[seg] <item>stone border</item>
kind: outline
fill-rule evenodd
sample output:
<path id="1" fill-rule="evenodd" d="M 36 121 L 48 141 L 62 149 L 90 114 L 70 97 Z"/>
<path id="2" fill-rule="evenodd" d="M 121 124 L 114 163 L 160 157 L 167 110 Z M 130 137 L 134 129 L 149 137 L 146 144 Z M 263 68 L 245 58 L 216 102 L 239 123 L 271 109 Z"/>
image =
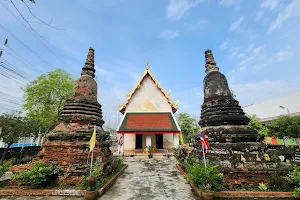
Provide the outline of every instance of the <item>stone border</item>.
<path id="1" fill-rule="evenodd" d="M 267 192 L 249 191 L 220 191 L 214 193 L 214 197 L 219 198 L 241 198 L 252 199 L 261 198 L 278 199 L 287 198 L 294 199 L 292 192 Z M 203 198 L 204 195 L 209 194 L 209 193 L 202 192 L 199 188 L 192 183 L 192 181 L 189 181 L 189 183 L 193 189 L 194 191 L 198 196 Z M 187 176 L 187 173 L 182 169 L 180 165 L 176 164 L 177 169 L 178 169 L 183 176 Z"/>
<path id="2" fill-rule="evenodd" d="M 0 196 L 84 196 L 86 191 L 87 190 L 63 190 L 43 189 L 31 189 L 27 190 L 21 189 L 23 190 L 17 189 L 13 189 L 1 190 L 0 188 Z M 112 185 L 117 178 L 121 175 L 128 166 L 128 164 L 126 164 L 123 168 L 108 181 L 103 187 L 98 190 L 99 192 L 99 196 L 103 195 Z"/>
<path id="3" fill-rule="evenodd" d="M 124 164 L 126 165 L 116 174 L 101 188 L 97 191 L 99 192 L 99 196 L 98 197 L 102 196 L 113 184 L 116 180 L 124 171 L 128 166 L 128 164 Z"/>

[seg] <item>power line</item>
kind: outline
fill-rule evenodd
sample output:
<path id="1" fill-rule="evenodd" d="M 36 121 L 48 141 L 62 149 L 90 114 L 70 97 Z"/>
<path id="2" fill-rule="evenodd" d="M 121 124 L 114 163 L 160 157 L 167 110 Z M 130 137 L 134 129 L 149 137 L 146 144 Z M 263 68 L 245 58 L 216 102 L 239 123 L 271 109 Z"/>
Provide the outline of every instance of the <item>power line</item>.
<path id="1" fill-rule="evenodd" d="M 17 57 L 7 51 L 3 51 L 5 52 L 14 58 L 21 62 L 25 65 L 31 68 L 32 66 L 29 65 Z M 36 68 L 35 67 L 35 69 L 36 69 Z M 37 72 L 37 71 L 36 70 L 36 72 Z"/>
<path id="2" fill-rule="evenodd" d="M 4 110 L 4 109 L 7 109 L 12 111 L 16 111 L 17 110 L 16 107 L 13 107 L 9 105 L 0 102 L 0 105 L 2 105 L 2 106 L 0 106 L 0 109 L 3 109 Z M 5 108 L 3 109 L 3 108 Z"/>
<path id="3" fill-rule="evenodd" d="M 54 68 L 54 66 L 53 66 L 46 61 L 44 60 L 36 53 L 25 44 L 12 33 L 8 30 L 1 24 L 0 23 L 0 27 L 4 30 L 10 34 L 16 39 L 26 48 L 32 52 L 34 54 L 42 61 L 50 66 Z M 0 2 L 1 4 L 1 0 Z"/>
<path id="4" fill-rule="evenodd" d="M 20 69 L 19 69 L 15 66 L 13 65 L 8 61 L 2 57 L 1 60 L 2 60 L 1 63 L 3 63 L 7 66 L 11 68 L 13 70 L 19 73 L 23 76 L 24 76 L 28 77 L 26 78 L 30 80 L 31 79 L 33 79 L 33 77 L 28 74 Z M 6 62 L 3 62 L 4 61 Z"/>
<path id="5" fill-rule="evenodd" d="M 4 97 L 10 96 L 8 97 L 12 98 L 14 101 L 21 102 L 22 102 L 22 99 L 18 97 L 11 95 L 7 93 L 3 92 L 0 91 L 0 94 L 6 95 Z"/>
<path id="6" fill-rule="evenodd" d="M 2 58 L 1 59 L 7 62 L 0 61 L 0 64 L 2 64 L 2 67 L 18 76 L 30 82 L 32 79 L 32 77 L 31 77 L 27 74 L 24 72 L 20 70 L 14 69 L 16 67 L 14 67 L 6 60 Z"/>
<path id="7" fill-rule="evenodd" d="M 5 77 L 15 81 L 25 86 L 26 84 L 12 76 L 4 72 L 1 72 L 0 70 L 0 75 L 1 75 Z M 0 65 L 1 67 L 1 63 Z"/>
<path id="8" fill-rule="evenodd" d="M 19 93 L 21 91 L 17 91 L 10 88 L 6 87 L 2 85 L 0 85 L 0 87 L 1 87 L 8 90 Z"/>
<path id="9" fill-rule="evenodd" d="M 20 21 L 13 13 L 12 11 L 7 8 L 4 4 L 0 2 L 3 6 L 5 8 L 16 18 L 19 22 L 23 26 L 32 34 L 36 37 L 36 35 L 40 37 L 44 42 L 46 40 L 36 32 L 31 26 L 28 22 L 23 16 L 13 2 L 11 0 L 11 2 L 16 9 L 23 19 L 30 27 L 30 29 L 21 22 Z M 38 38 L 38 39 L 45 48 L 49 51 L 60 61 L 65 65 L 68 67 L 69 67 L 68 64 L 67 64 L 56 55 L 53 51 Z M 46 42 L 49 44 L 49 43 L 47 40 Z M 33 31 L 34 33 L 31 32 Z"/>
<path id="10" fill-rule="evenodd" d="M 9 103 L 20 106 L 22 106 L 22 104 L 18 102 L 14 101 L 9 100 L 11 99 L 5 99 L 7 98 L 0 97 L 0 100 L 5 101 L 3 102 Z"/>
<path id="11" fill-rule="evenodd" d="M 3 46 L 11 51 L 12 53 L 10 53 L 9 51 L 5 50 L 6 54 L 7 53 L 13 57 L 29 67 L 34 68 L 32 69 L 38 73 L 42 73 L 42 71 L 38 68 L 36 67 L 31 63 L 23 57 L 14 51 L 13 49 L 6 45 L 3 45 Z M 15 56 L 12 54 L 13 52 L 16 56 Z"/>

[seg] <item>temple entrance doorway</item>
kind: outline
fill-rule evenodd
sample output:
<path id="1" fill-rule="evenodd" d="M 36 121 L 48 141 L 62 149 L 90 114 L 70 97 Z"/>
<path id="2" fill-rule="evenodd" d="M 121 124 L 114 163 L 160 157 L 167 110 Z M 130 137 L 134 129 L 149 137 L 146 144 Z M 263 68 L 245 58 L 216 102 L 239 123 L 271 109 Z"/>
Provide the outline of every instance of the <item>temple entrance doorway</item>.
<path id="1" fill-rule="evenodd" d="M 142 143 L 143 145 L 143 134 L 136 134 L 136 149 L 142 149 L 143 148 Z"/>
<path id="2" fill-rule="evenodd" d="M 156 148 L 159 149 L 163 149 L 163 135 L 161 134 L 157 134 L 155 135 L 156 139 Z"/>

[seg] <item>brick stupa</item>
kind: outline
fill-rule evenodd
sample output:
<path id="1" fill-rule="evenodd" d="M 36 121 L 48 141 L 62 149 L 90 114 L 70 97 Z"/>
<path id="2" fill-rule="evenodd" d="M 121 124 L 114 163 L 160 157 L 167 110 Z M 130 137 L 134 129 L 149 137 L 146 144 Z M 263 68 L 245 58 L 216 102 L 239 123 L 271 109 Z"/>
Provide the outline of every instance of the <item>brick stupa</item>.
<path id="1" fill-rule="evenodd" d="M 38 158 L 46 162 L 51 162 L 56 163 L 68 170 L 68 176 L 65 184 L 77 184 L 81 178 L 82 175 L 88 171 L 89 167 L 88 163 L 89 149 L 89 142 L 95 126 L 97 131 L 97 141 L 94 150 L 94 159 L 105 165 L 110 163 L 112 160 L 112 154 L 109 148 L 108 136 L 104 132 L 102 126 L 104 122 L 102 118 L 102 113 L 101 106 L 97 100 L 97 84 L 94 79 L 95 75 L 94 62 L 94 49 L 90 48 L 86 60 L 84 67 L 82 68 L 81 77 L 76 80 L 74 90 L 72 96 L 66 101 L 62 111 L 59 113 L 59 123 L 53 130 L 53 131 L 46 135 L 42 149 L 38 154 Z"/>
<path id="2" fill-rule="evenodd" d="M 224 176 L 223 178 L 229 189 L 242 187 L 256 187 L 261 183 L 268 183 L 271 174 L 276 173 L 282 174 L 286 173 L 284 168 L 280 166 L 272 159 L 274 155 L 274 151 L 263 144 L 263 136 L 259 134 L 248 126 L 250 119 L 246 116 L 238 102 L 233 97 L 226 78 L 222 73 L 220 73 L 215 61 L 211 50 L 207 50 L 205 53 L 206 62 L 205 66 L 206 70 L 206 75 L 204 79 L 204 101 L 201 107 L 202 109 L 199 124 L 202 128 L 202 130 L 207 137 L 211 147 L 206 155 L 207 158 L 211 164 L 219 166 Z M 193 149 L 192 154 L 202 160 L 202 148 L 198 133 L 194 138 Z"/>
<path id="3" fill-rule="evenodd" d="M 213 164 L 227 168 L 246 168 L 259 167 L 264 168 L 267 166 L 261 153 L 264 147 L 262 143 L 263 137 L 248 126 L 250 120 L 243 111 L 237 100 L 233 97 L 226 78 L 219 70 L 215 61 L 211 50 L 205 50 L 205 56 L 206 62 L 205 66 L 206 70 L 206 75 L 204 79 L 204 101 L 201 107 L 202 109 L 199 124 L 207 137 L 211 147 L 207 156 L 210 162 Z M 202 151 L 201 145 L 198 149 L 200 154 Z"/>

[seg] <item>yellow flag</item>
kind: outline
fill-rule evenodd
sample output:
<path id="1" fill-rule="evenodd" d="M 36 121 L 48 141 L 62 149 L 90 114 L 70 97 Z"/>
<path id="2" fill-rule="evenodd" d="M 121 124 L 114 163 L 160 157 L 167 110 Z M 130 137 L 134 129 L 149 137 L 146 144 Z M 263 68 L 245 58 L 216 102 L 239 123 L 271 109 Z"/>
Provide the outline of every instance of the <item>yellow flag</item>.
<path id="1" fill-rule="evenodd" d="M 96 140 L 96 127 L 95 125 L 93 134 L 90 140 L 90 152 L 92 152 L 95 146 Z"/>
<path id="2" fill-rule="evenodd" d="M 180 142 L 182 146 L 184 143 L 184 141 L 182 133 L 180 131 Z"/>

